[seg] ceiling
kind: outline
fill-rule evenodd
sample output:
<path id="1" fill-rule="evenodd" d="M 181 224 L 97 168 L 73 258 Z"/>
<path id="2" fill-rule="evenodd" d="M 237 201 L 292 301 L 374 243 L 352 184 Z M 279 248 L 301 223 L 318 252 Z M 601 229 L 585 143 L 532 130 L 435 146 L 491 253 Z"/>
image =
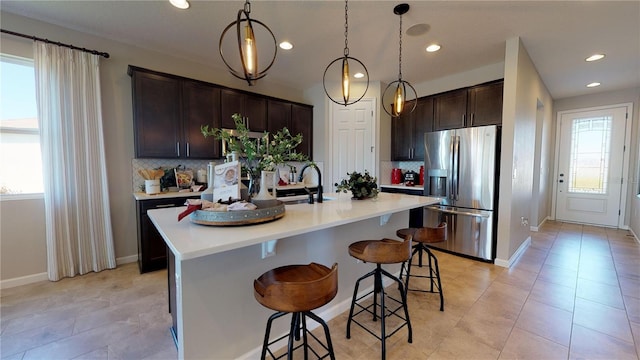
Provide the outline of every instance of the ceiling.
<path id="1" fill-rule="evenodd" d="M 417 84 L 504 61 L 505 40 L 519 36 L 554 99 L 640 86 L 640 1 L 477 1 L 410 1 L 410 11 L 402 17 L 404 31 L 415 24 L 428 24 L 430 30 L 419 36 L 402 35 L 402 79 Z M 235 19 L 244 1 L 191 1 L 191 7 L 185 11 L 175 8 L 166 0 L 124 1 L 56 1 L 2 0 L 1 10 L 164 53 L 223 69 L 224 65 L 218 52 L 218 42 L 223 29 Z M 344 1 L 276 1 L 256 0 L 251 3 L 251 17 L 268 24 L 278 41 L 287 40 L 294 44 L 294 49 L 286 52 L 279 49 L 276 61 L 266 77 L 271 81 L 298 89 L 304 89 L 322 81 L 324 70 L 331 61 L 342 56 L 344 51 Z M 348 5 L 348 43 L 350 55 L 366 64 L 371 79 L 388 83 L 398 79 L 399 17 L 393 13 L 393 7 L 401 2 L 352 0 Z M 589 64 L 583 60 L 593 53 L 606 53 L 606 58 Z M 432 42 L 438 42 L 443 48 L 437 53 L 428 53 L 423 49 Z M 600 88 L 585 88 L 590 82 L 601 82 Z M 44 37 L 48 34 L 27 34 Z"/>

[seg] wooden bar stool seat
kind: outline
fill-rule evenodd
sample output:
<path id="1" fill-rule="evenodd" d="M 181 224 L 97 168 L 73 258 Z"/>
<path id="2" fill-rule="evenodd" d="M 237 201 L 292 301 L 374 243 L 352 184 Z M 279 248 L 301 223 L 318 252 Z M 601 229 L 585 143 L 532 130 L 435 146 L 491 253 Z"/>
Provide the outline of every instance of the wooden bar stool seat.
<path id="1" fill-rule="evenodd" d="M 444 300 L 437 258 L 429 248 L 429 244 L 442 242 L 447 240 L 447 223 L 443 222 L 436 227 L 406 228 L 397 230 L 396 235 L 402 238 L 411 237 L 414 242 L 412 255 L 407 264 L 403 262 L 400 274 L 400 280 L 405 273 L 405 288 L 409 291 L 414 291 L 434 293 L 439 293 L 440 299 L 440 311 L 444 311 Z M 428 289 L 409 288 L 409 281 L 411 277 L 429 279 L 430 284 Z M 427 253 L 428 263 L 428 275 L 411 274 L 411 266 L 423 267 L 423 253 Z M 418 254 L 418 265 L 412 264 L 413 257 Z"/>
<path id="2" fill-rule="evenodd" d="M 353 243 L 349 246 L 349 254 L 353 257 L 362 261 L 376 264 L 376 268 L 372 271 L 358 279 L 355 286 L 347 324 L 346 337 L 350 339 L 350 326 L 352 322 L 369 332 L 381 341 L 382 351 L 382 359 L 386 358 L 386 339 L 397 332 L 406 325 L 408 332 L 408 342 L 412 344 L 412 331 L 407 304 L 406 293 L 402 281 L 381 267 L 382 264 L 403 263 L 411 258 L 411 236 L 407 236 L 403 242 L 390 239 L 372 240 L 366 240 Z M 358 315 L 364 312 L 371 314 L 375 322 L 380 317 L 380 336 L 357 319 Z M 394 298 L 385 293 L 382 281 L 382 276 L 389 278 L 398 284 L 401 299 Z M 358 298 L 358 291 L 361 280 L 374 276 L 374 289 Z M 386 328 L 385 319 L 393 315 L 403 321 L 389 333 Z M 373 303 L 367 306 L 363 300 L 367 298 L 373 294 Z M 387 300 L 392 301 L 391 305 L 385 304 Z M 354 313 L 356 306 L 359 310 Z M 378 307 L 378 295 L 380 302 Z M 403 314 L 399 313 L 402 308 Z"/>
<path id="3" fill-rule="evenodd" d="M 293 352 L 303 346 L 305 359 L 307 359 L 310 350 L 319 360 L 328 356 L 332 359 L 335 359 L 328 326 L 323 320 L 310 311 L 329 303 L 337 295 L 338 285 L 337 263 L 330 268 L 316 263 L 311 263 L 307 265 L 292 265 L 280 267 L 267 271 L 254 281 L 254 296 L 259 303 L 268 308 L 277 311 L 268 319 L 262 351 L 261 359 L 265 359 L 268 352 L 272 359 L 277 359 L 286 356 L 292 360 Z M 290 333 L 273 340 L 269 340 L 272 321 L 290 313 L 292 314 Z M 308 316 L 323 327 L 326 339 L 324 344 L 310 332 L 307 331 L 306 320 Z M 287 353 L 277 358 L 268 347 L 284 338 L 288 336 L 288 346 Z M 317 343 L 321 345 L 327 353 L 322 356 L 319 355 L 316 350 L 309 346 L 307 335 L 313 337 Z M 294 347 L 294 340 L 299 342 L 301 329 L 303 340 L 302 344 Z"/>

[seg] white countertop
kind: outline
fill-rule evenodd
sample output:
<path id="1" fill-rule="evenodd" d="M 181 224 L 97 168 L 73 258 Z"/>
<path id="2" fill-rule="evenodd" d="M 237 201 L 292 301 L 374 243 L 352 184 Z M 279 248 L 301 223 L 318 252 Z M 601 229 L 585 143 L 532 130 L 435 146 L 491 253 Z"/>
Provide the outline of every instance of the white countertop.
<path id="1" fill-rule="evenodd" d="M 143 192 L 134 192 L 133 195 L 135 200 L 151 200 L 158 199 L 179 198 L 183 198 L 197 196 L 199 197 L 203 192 L 164 192 L 157 194 L 150 195 Z"/>
<path id="2" fill-rule="evenodd" d="M 400 189 L 407 190 L 412 190 L 423 191 L 425 186 L 421 185 L 407 186 L 403 184 L 381 184 L 380 187 Z"/>
<path id="3" fill-rule="evenodd" d="M 256 225 L 227 227 L 198 225 L 190 222 L 189 217 L 184 218 L 181 222 L 177 221 L 178 214 L 184 211 L 185 207 L 148 210 L 148 215 L 153 222 L 178 261 L 192 259 L 248 246 L 264 242 L 337 226 L 441 202 L 439 198 L 390 193 L 380 193 L 376 199 L 352 200 L 350 194 L 327 193 L 325 197 L 334 199 L 323 203 L 286 205 L 285 216 L 275 221 Z"/>

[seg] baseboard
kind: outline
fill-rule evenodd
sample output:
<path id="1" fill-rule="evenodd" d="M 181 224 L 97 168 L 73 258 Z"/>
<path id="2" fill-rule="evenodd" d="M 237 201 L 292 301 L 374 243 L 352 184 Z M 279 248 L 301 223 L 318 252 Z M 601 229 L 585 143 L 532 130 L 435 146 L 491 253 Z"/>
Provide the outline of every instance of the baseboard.
<path id="1" fill-rule="evenodd" d="M 117 265 L 121 265 L 129 263 L 137 262 L 138 260 L 138 255 L 136 254 L 137 255 L 133 255 L 117 258 L 116 259 L 116 263 Z"/>
<path id="2" fill-rule="evenodd" d="M 19 286 L 26 285 L 42 281 L 48 280 L 48 276 L 47 272 L 37 274 L 33 274 L 10 279 L 2 280 L 0 282 L 0 289 L 6 289 Z M 139 256 L 135 255 L 121 257 L 116 259 L 116 264 L 121 265 L 129 263 L 137 262 Z"/>
<path id="3" fill-rule="evenodd" d="M 631 227 L 629 227 L 628 230 L 630 231 L 634 238 L 637 243 L 640 244 L 640 239 L 638 235 L 638 234 L 635 233 Z"/>
<path id="4" fill-rule="evenodd" d="M 15 278 L 3 280 L 0 281 L 0 289 L 6 289 L 15 287 L 48 280 L 48 275 L 46 271 L 42 273 L 34 274 Z"/>
<path id="5" fill-rule="evenodd" d="M 496 258 L 494 262 L 495 265 L 503 267 L 510 268 L 512 264 L 516 262 L 520 256 L 524 253 L 531 243 L 531 237 L 529 236 L 520 246 L 512 256 L 507 260 Z"/>
<path id="6" fill-rule="evenodd" d="M 549 218 L 548 216 L 543 219 L 543 220 L 539 225 L 535 226 L 530 226 L 530 231 L 538 232 L 539 230 Z"/>

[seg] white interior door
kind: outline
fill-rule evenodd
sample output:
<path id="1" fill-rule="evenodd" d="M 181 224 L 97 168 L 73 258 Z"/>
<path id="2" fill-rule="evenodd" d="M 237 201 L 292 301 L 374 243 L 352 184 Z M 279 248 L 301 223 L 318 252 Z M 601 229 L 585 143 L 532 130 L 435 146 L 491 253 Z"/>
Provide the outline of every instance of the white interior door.
<path id="1" fill-rule="evenodd" d="M 370 99 L 364 99 L 352 105 L 345 106 L 332 103 L 331 107 L 332 121 L 332 136 L 331 140 L 332 146 L 332 176 L 331 187 L 335 191 L 334 184 L 347 177 L 347 173 L 355 171 L 363 173 L 366 170 L 372 174 L 376 174 L 376 169 L 374 159 L 374 150 L 372 137 L 374 124 L 373 107 L 373 101 Z"/>
<path id="2" fill-rule="evenodd" d="M 576 112 L 562 113 L 560 118 L 556 197 L 556 218 L 561 221 L 585 223 L 607 226 L 618 226 L 623 175 L 623 164 L 627 107 L 622 107 Z"/>

